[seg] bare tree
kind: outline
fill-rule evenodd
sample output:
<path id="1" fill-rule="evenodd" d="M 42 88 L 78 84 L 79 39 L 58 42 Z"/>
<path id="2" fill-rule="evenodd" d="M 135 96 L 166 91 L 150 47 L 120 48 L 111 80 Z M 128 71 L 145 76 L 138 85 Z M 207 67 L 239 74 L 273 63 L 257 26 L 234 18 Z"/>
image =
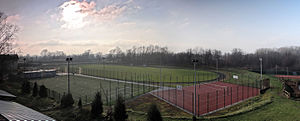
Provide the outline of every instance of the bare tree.
<path id="1" fill-rule="evenodd" d="M 12 41 L 15 39 L 16 35 L 15 37 L 17 30 L 18 32 L 18 27 L 16 25 L 12 24 L 7 21 L 8 16 L 6 15 L 2 12 L 0 12 L 0 54 L 6 54 L 11 52 L 12 50 Z"/>

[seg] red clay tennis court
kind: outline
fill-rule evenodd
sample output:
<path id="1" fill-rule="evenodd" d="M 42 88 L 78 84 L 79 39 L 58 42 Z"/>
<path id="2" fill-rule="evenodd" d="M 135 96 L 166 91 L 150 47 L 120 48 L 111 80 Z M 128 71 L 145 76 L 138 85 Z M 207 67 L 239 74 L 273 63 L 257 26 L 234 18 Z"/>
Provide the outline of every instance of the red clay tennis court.
<path id="1" fill-rule="evenodd" d="M 177 89 L 173 88 L 158 90 L 150 93 L 153 95 L 173 105 L 190 113 L 195 114 L 198 116 L 207 114 L 223 108 L 252 97 L 258 95 L 260 90 L 257 87 L 256 89 L 257 85 L 256 83 L 247 84 L 243 86 L 241 85 L 224 82 L 218 81 L 214 81 L 216 82 L 205 83 L 196 85 L 196 99 L 193 98 L 195 98 L 194 93 L 194 86 L 190 86 L 184 87 L 181 89 Z M 196 101 L 196 105 L 194 104 L 194 100 Z M 194 112 L 194 107 L 196 110 L 196 112 Z"/>

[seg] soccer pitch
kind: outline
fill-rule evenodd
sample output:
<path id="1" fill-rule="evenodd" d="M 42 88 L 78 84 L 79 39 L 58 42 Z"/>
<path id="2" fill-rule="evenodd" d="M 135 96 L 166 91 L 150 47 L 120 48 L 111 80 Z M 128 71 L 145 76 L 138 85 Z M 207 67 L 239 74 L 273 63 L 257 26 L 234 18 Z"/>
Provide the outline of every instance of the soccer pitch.
<path id="1" fill-rule="evenodd" d="M 144 83 L 139 83 L 127 82 L 115 80 L 109 80 L 111 81 L 106 80 L 80 76 L 70 75 L 70 89 L 74 99 L 76 102 L 81 98 L 83 103 L 86 104 L 90 103 L 94 98 L 96 92 L 100 91 L 102 96 L 103 103 L 107 105 L 108 105 L 114 102 L 119 95 L 123 96 L 126 100 L 127 99 L 146 93 L 157 88 L 157 86 L 151 85 L 149 82 L 148 84 Z M 67 76 L 55 76 L 57 77 L 50 78 L 36 79 L 30 81 L 33 82 L 37 82 L 38 85 L 44 85 L 49 89 L 58 92 L 60 96 L 59 100 L 63 94 L 67 94 Z"/>
<path id="2" fill-rule="evenodd" d="M 77 73 L 94 76 L 100 77 L 104 77 L 108 78 L 125 80 L 138 81 L 142 81 L 161 82 L 172 82 L 170 83 L 177 82 L 185 83 L 188 82 L 194 82 L 194 77 L 195 73 L 194 70 L 190 69 L 171 68 L 167 68 L 147 67 L 132 66 L 114 65 L 92 64 L 81 64 L 77 65 L 73 64 L 75 65 L 70 65 L 70 72 L 73 73 Z M 216 79 L 218 76 L 216 73 L 208 71 L 198 69 L 197 71 L 196 69 L 196 80 L 199 81 L 203 81 Z M 67 69 L 65 65 L 61 66 L 57 69 L 61 72 L 67 72 Z"/>

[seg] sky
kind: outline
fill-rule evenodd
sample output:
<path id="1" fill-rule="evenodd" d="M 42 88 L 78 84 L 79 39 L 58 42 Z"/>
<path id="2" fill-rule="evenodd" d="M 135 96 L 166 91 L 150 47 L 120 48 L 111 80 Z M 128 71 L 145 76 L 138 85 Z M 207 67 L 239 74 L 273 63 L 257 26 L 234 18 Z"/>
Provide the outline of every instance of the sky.
<path id="1" fill-rule="evenodd" d="M 288 46 L 300 46 L 300 1 L 282 0 L 251 0 L 247 1 L 241 0 L 0 0 L 0 11 L 8 15 L 11 23 L 18 25 L 20 29 L 17 34 L 17 38 L 13 46 L 22 54 L 39 55 L 42 50 L 46 49 L 50 51 L 63 51 L 68 54 L 77 54 L 82 53 L 86 50 L 90 50 L 95 53 L 98 52 L 106 53 L 117 46 L 124 50 L 134 46 L 153 45 L 168 46 L 170 51 L 179 52 L 184 51 L 189 48 L 193 48 L 198 47 L 206 49 L 217 49 L 225 52 L 229 52 L 234 48 L 240 48 L 246 52 L 254 52 L 259 48 L 276 48 Z"/>

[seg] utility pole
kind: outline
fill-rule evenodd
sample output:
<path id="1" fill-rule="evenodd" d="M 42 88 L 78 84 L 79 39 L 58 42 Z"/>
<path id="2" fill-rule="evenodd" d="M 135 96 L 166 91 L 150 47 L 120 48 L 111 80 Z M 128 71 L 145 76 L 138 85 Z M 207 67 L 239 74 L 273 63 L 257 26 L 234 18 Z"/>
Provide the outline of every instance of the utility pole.
<path id="1" fill-rule="evenodd" d="M 262 81 L 262 70 L 263 72 L 262 67 L 262 60 L 263 62 L 262 58 L 259 58 L 260 62 L 260 67 L 261 79 Z"/>
<path id="2" fill-rule="evenodd" d="M 196 116 L 196 107 L 195 109 L 196 105 L 196 65 L 198 62 L 198 60 L 196 59 L 192 59 L 192 61 L 194 65 L 194 74 L 195 72 L 194 79 L 194 116 Z"/>
<path id="3" fill-rule="evenodd" d="M 72 58 L 71 57 L 67 57 L 66 59 L 67 63 L 67 73 L 68 87 L 68 94 L 70 94 L 70 84 L 69 71 L 69 64 L 72 60 Z"/>

